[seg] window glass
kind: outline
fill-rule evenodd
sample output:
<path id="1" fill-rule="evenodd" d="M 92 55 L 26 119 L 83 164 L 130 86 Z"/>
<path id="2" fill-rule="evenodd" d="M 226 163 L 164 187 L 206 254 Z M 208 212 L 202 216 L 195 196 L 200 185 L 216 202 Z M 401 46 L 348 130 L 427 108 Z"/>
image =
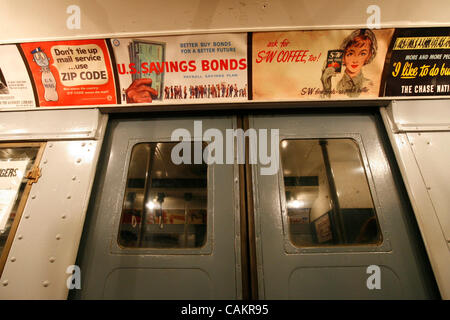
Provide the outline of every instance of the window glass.
<path id="1" fill-rule="evenodd" d="M 191 164 L 174 164 L 171 159 L 171 151 L 178 143 L 141 143 L 134 146 L 131 155 L 118 238 L 119 246 L 133 248 L 197 248 L 205 245 L 207 220 L 207 166 L 204 162 L 196 165 L 192 156 Z M 194 147 L 193 143 L 189 143 L 193 155 Z"/>
<path id="2" fill-rule="evenodd" d="M 40 147 L 3 147 L 0 143 L 0 254 L 3 253 L 7 239 L 9 235 L 15 218 L 17 214 L 18 207 L 28 181 L 25 177 L 26 173 L 33 167 L 39 148 Z"/>
<path id="3" fill-rule="evenodd" d="M 381 234 L 368 183 L 358 147 L 353 139 L 300 139 L 298 140 L 281 140 L 281 155 L 286 198 L 288 230 L 291 242 L 296 246 L 317 246 L 371 244 L 381 244 Z"/>

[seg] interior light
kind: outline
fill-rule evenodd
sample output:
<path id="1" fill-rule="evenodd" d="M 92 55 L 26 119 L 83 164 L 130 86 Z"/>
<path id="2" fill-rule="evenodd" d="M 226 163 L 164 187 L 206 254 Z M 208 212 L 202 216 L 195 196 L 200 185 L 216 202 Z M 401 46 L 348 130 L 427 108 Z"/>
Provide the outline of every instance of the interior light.
<path id="1" fill-rule="evenodd" d="M 364 168 L 361 166 L 359 166 L 355 168 L 354 171 L 355 173 L 360 174 L 364 174 L 365 172 L 364 173 Z"/>
<path id="2" fill-rule="evenodd" d="M 282 148 L 286 148 L 288 144 L 288 141 L 287 140 L 283 140 L 281 144 Z"/>
<path id="3" fill-rule="evenodd" d="M 296 209 L 300 208 L 304 206 L 304 202 L 299 200 L 292 200 L 294 201 L 289 201 L 288 204 L 288 208 L 292 208 Z"/>
<path id="4" fill-rule="evenodd" d="M 155 207 L 155 203 L 152 201 L 148 201 L 150 202 L 147 202 L 146 206 L 149 210 L 153 210 Z"/>

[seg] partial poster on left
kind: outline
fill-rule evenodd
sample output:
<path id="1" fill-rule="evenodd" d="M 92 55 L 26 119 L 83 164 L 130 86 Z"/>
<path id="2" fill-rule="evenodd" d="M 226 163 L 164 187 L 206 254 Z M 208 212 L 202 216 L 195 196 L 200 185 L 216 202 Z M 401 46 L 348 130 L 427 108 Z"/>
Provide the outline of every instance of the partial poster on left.
<path id="1" fill-rule="evenodd" d="M 13 108 L 17 107 L 21 108 L 36 107 L 36 104 L 31 81 L 24 62 L 16 45 L 0 45 L 0 108 Z"/>

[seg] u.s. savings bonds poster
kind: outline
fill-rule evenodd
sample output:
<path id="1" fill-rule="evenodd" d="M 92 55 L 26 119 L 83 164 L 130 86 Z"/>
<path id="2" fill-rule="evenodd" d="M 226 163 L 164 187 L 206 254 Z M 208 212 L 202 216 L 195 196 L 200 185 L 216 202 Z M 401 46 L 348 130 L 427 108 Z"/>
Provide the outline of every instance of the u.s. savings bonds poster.
<path id="1" fill-rule="evenodd" d="M 205 102 L 211 103 L 218 102 L 231 102 L 244 101 L 248 99 L 247 77 L 247 33 L 238 33 L 234 34 L 212 34 L 156 37 L 110 39 L 116 60 L 121 93 L 122 104 L 148 103 L 157 104 L 181 104 Z"/>
<path id="2" fill-rule="evenodd" d="M 253 100 L 288 100 L 373 98 L 378 97 L 385 57 L 394 29 L 382 29 L 378 30 L 364 29 L 352 30 L 297 31 L 283 32 L 270 32 L 254 33 L 252 38 Z"/>

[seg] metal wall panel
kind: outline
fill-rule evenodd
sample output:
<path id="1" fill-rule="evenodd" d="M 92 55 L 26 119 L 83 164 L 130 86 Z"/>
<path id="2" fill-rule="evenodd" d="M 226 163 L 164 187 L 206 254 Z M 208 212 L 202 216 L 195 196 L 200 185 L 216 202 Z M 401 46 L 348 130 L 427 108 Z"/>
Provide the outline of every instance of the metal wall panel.
<path id="1" fill-rule="evenodd" d="M 450 300 L 450 275 L 448 271 L 450 264 L 450 249 L 448 239 L 448 215 L 450 208 L 448 201 L 448 174 L 449 155 L 448 151 L 449 131 L 422 132 L 428 127 L 419 128 L 426 118 L 429 125 L 428 128 L 432 131 L 433 119 L 442 122 L 448 122 L 448 107 L 443 107 L 447 101 L 441 103 L 429 100 L 421 100 L 419 101 L 405 101 L 393 103 L 389 108 L 381 108 L 381 114 L 403 178 L 424 242 L 442 298 Z M 409 131 L 420 131 L 415 133 L 405 133 L 398 130 L 399 117 L 393 115 L 400 114 L 407 116 L 410 104 L 412 107 L 411 114 L 420 114 L 420 116 L 409 117 Z"/>
<path id="2" fill-rule="evenodd" d="M 78 110 L 74 109 L 72 110 L 34 110 L 24 111 L 2 112 L 0 118 L 0 141 L 25 140 L 51 140 L 74 139 L 95 139 L 98 135 L 98 130 L 101 123 L 101 115 L 98 109 L 88 109 Z"/>
<path id="3" fill-rule="evenodd" d="M 392 121 L 393 127 L 395 131 L 408 132 L 435 131 L 450 130 L 450 100 L 444 99 L 440 100 L 413 100 L 393 101 L 391 106 L 388 108 Z"/>
<path id="4" fill-rule="evenodd" d="M 0 282 L 0 299 L 66 299 L 68 292 L 66 282 L 70 275 L 66 273 L 68 267 L 75 264 L 76 257 L 96 168 L 98 158 L 107 121 L 107 116 L 101 116 L 97 110 L 89 110 L 64 112 L 64 117 L 57 117 L 58 112 L 52 113 L 50 118 L 44 118 L 45 112 L 40 112 L 38 116 L 43 120 L 44 124 L 33 126 L 28 123 L 29 133 L 23 138 L 32 139 L 39 137 L 45 141 L 45 137 L 62 137 L 69 138 L 81 128 L 91 136 L 95 134 L 99 139 L 52 141 L 47 142 L 40 164 L 41 176 L 37 183 L 33 184 L 18 227 Z M 8 113 L 12 124 L 7 124 L 12 132 L 14 125 L 18 126 L 22 125 L 21 120 L 28 114 L 35 114 L 31 112 L 16 113 Z M 5 136 L 5 140 L 14 140 L 15 135 Z M 51 127 L 53 134 L 44 133 Z"/>
<path id="5" fill-rule="evenodd" d="M 411 144 L 415 157 L 423 178 L 429 196 L 431 200 L 446 240 L 450 243 L 450 173 L 449 169 L 450 159 L 450 132 L 424 132 L 420 133 L 408 133 L 407 136 Z"/>

